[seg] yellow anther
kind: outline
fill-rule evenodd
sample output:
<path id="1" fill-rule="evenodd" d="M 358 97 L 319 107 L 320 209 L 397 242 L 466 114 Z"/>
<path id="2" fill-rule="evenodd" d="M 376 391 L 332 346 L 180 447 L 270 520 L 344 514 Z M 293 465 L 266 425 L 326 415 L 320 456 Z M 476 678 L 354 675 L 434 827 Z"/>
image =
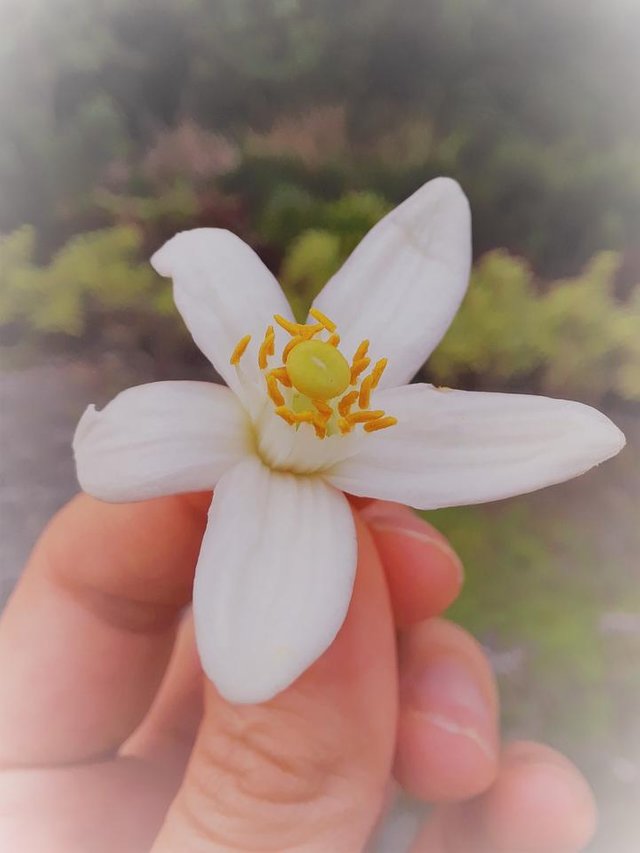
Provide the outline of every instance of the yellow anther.
<path id="1" fill-rule="evenodd" d="M 372 388 L 376 388 L 384 371 L 386 367 L 388 362 L 386 358 L 382 358 L 377 362 L 372 370 L 371 374 L 372 380 Z"/>
<path id="2" fill-rule="evenodd" d="M 288 320 L 280 315 L 274 315 L 274 319 L 278 325 L 279 325 L 293 337 L 302 337 L 304 340 L 310 338 L 324 328 L 323 324 L 319 323 L 314 325 L 301 324 Z"/>
<path id="3" fill-rule="evenodd" d="M 315 416 L 312 423 L 317 437 L 323 440 L 326 436 L 326 421 L 319 416 Z"/>
<path id="4" fill-rule="evenodd" d="M 290 321 L 278 314 L 277 313 L 274 317 L 275 322 L 291 335 L 294 336 L 299 334 L 299 330 L 300 324 Z"/>
<path id="5" fill-rule="evenodd" d="M 260 347 L 258 357 L 258 361 L 260 369 L 263 370 L 267 368 L 268 357 L 274 354 L 274 348 L 275 334 L 273 326 L 269 325 L 266 331 L 264 339 Z"/>
<path id="6" fill-rule="evenodd" d="M 337 347 L 339 347 L 338 346 L 340 342 L 340 335 L 336 334 L 332 334 L 327 340 L 327 343 L 332 346 Z"/>
<path id="7" fill-rule="evenodd" d="M 352 363 L 350 377 L 350 384 L 355 384 L 358 378 L 363 371 L 366 370 L 370 363 L 370 359 L 368 357 L 364 357 L 357 360 Z"/>
<path id="8" fill-rule="evenodd" d="M 331 418 L 333 414 L 333 410 L 331 406 L 321 400 L 315 399 L 311 399 L 314 406 L 325 421 Z"/>
<path id="9" fill-rule="evenodd" d="M 270 375 L 276 378 L 279 383 L 284 386 L 288 388 L 292 387 L 288 374 L 285 367 L 280 367 L 270 371 Z"/>
<path id="10" fill-rule="evenodd" d="M 293 425 L 296 423 L 295 414 L 293 411 L 286 406 L 279 406 L 275 408 L 275 413 L 288 423 L 289 425 Z"/>
<path id="11" fill-rule="evenodd" d="M 344 418 L 340 418 L 338 422 L 338 428 L 342 434 L 346 434 L 352 431 L 354 427 L 349 421 Z"/>
<path id="12" fill-rule="evenodd" d="M 359 396 L 359 392 L 355 390 L 346 394 L 340 401 L 338 405 L 338 411 L 341 416 L 346 417 L 350 410 L 353 404 L 355 403 Z"/>
<path id="13" fill-rule="evenodd" d="M 372 375 L 368 375 L 362 382 L 360 388 L 358 404 L 361 409 L 369 409 L 371 393 L 373 386 Z"/>
<path id="14" fill-rule="evenodd" d="M 335 332 L 337 327 L 335 323 L 332 321 L 325 315 L 316 308 L 311 308 L 309 312 L 310 316 L 319 322 L 327 331 L 331 333 Z"/>
<path id="15" fill-rule="evenodd" d="M 285 347 L 282 354 L 282 360 L 286 363 L 289 356 L 292 350 L 299 344 L 308 339 L 301 336 L 295 336 L 297 337 L 292 337 Z"/>
<path id="16" fill-rule="evenodd" d="M 267 389 L 269 396 L 277 408 L 285 405 L 285 400 L 279 389 L 277 379 L 272 375 L 270 374 L 266 376 Z"/>
<path id="17" fill-rule="evenodd" d="M 361 342 L 356 351 L 353 357 L 352 363 L 355 363 L 366 356 L 368 351 L 370 340 L 366 339 Z"/>
<path id="18" fill-rule="evenodd" d="M 348 414 L 346 417 L 349 423 L 353 424 L 362 423 L 367 423 L 382 418 L 385 414 L 384 410 L 367 410 L 365 411 L 360 411 Z"/>
<path id="19" fill-rule="evenodd" d="M 245 335 L 237 344 L 232 353 L 230 360 L 230 365 L 237 365 L 245 352 L 249 343 L 251 339 L 251 335 Z"/>
<path id="20" fill-rule="evenodd" d="M 363 428 L 367 432 L 372 432 L 390 427 L 395 425 L 399 422 L 395 417 L 387 416 L 365 423 Z"/>
<path id="21" fill-rule="evenodd" d="M 285 405 L 276 407 L 275 412 L 290 424 L 294 425 L 302 423 L 308 423 L 313 424 L 318 415 L 310 410 L 306 410 L 299 412 L 297 412 Z"/>

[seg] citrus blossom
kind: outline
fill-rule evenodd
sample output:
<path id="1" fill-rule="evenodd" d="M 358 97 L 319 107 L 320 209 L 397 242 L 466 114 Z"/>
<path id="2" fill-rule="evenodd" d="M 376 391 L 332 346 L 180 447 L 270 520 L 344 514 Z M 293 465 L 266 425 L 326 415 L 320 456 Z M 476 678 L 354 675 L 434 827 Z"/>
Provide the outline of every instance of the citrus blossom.
<path id="1" fill-rule="evenodd" d="M 574 477 L 618 452 L 625 442 L 621 433 L 601 412 L 580 403 L 526 395 L 466 392 L 408 383 L 444 334 L 465 293 L 471 264 L 470 212 L 464 193 L 453 180 L 441 178 L 429 182 L 383 219 L 369 233 L 315 301 L 306 323 L 296 323 L 281 287 L 252 250 L 236 236 L 222 229 L 198 229 L 177 234 L 151 258 L 160 275 L 173 277 L 175 302 L 195 341 L 228 386 L 202 382 L 159 382 L 125 390 L 100 412 L 90 405 L 77 426 L 74 445 L 79 481 L 85 491 L 106 501 L 134 501 L 174 493 L 216 488 L 194 578 L 193 605 L 197 642 L 204 670 L 224 696 L 235 702 L 263 702 L 286 687 L 329 646 L 344 620 L 352 590 L 357 557 L 354 522 L 345 494 L 386 499 L 425 509 L 501 499 Z"/>

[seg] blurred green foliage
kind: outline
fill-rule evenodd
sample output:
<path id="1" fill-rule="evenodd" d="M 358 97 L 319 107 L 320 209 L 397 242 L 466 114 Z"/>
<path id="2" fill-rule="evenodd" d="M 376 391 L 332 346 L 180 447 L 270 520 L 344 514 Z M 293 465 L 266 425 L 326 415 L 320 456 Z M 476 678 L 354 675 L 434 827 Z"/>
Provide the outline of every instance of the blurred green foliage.
<path id="1" fill-rule="evenodd" d="M 439 385 L 515 390 L 524 389 L 597 401 L 608 395 L 640 402 L 640 283 L 622 300 L 616 296 L 614 285 L 621 258 L 616 253 L 604 252 L 594 257 L 578 277 L 539 284 L 526 261 L 496 250 L 480 258 L 474 269 L 468 294 L 451 327 L 425 367 L 425 377 Z M 174 309 L 167 283 L 157 278 L 142 256 L 143 232 L 135 225 L 121 225 L 72 237 L 44 266 L 34 262 L 35 234 L 31 227 L 20 228 L 0 242 L 0 325 L 18 324 L 34 343 L 41 335 L 95 336 L 105 323 L 121 323 L 125 314 L 140 336 L 155 338 L 158 349 L 170 329 L 159 319 L 168 319 L 172 338 L 188 345 L 188 337 Z M 265 227 L 275 244 L 287 241 L 291 213 L 306 209 L 304 221 L 313 224 L 291 242 L 281 261 L 281 281 L 298 316 L 303 319 L 314 297 L 363 236 L 388 209 L 384 200 L 372 194 L 350 194 L 335 202 L 316 203 L 295 193 L 284 194 L 273 207 L 273 217 Z M 127 215 L 147 225 L 176 214 L 175 204 L 190 203 L 191 196 L 179 194 L 155 205 L 149 199 L 128 199 Z M 114 201 L 105 195 L 105 207 Z"/>
<path id="2" fill-rule="evenodd" d="M 167 287 L 157 283 L 144 259 L 173 232 L 196 225 L 228 227 L 250 242 L 281 279 L 299 316 L 367 231 L 391 207 L 436 173 L 460 179 L 472 202 L 477 261 L 469 294 L 451 329 L 431 360 L 424 375 L 441 384 L 543 391 L 597 401 L 608 395 L 636 402 L 640 397 L 639 361 L 640 259 L 633 245 L 640 230 L 640 120 L 630 83 L 638 66 L 633 24 L 640 25 L 640 7 L 631 0 L 617 0 L 604 6 L 579 0 L 502 3 L 498 0 L 357 0 L 346 6 L 338 0 L 142 0 L 136 4 L 115 0 L 89 5 L 79 0 L 6 0 L 0 31 L 0 233 L 0 321 L 4 340 L 20 340 L 40 349 L 58 335 L 88 345 L 130 316 L 128 341 L 161 348 L 161 334 L 186 347 L 186 337 L 169 305 Z"/>
<path id="3" fill-rule="evenodd" d="M 147 228 L 158 228 L 165 222 L 188 222 L 194 219 L 199 210 L 198 199 L 191 186 L 184 182 L 178 181 L 159 197 L 123 195 L 106 190 L 98 190 L 93 197 L 96 208 L 105 212 L 118 221 L 127 221 L 141 224 Z"/>
<path id="4" fill-rule="evenodd" d="M 0 31 L 0 186 L 0 230 L 6 233 L 26 222 L 52 233 L 52 239 L 78 226 L 74 214 L 99 185 L 124 166 L 134 184 L 143 172 L 144 155 L 163 133 L 189 121 L 255 153 L 278 183 L 278 156 L 287 151 L 305 162 L 303 183 L 314 182 L 325 199 L 333 183 L 333 198 L 354 190 L 370 190 L 396 203 L 427 178 L 439 173 L 453 174 L 466 187 L 476 215 L 475 237 L 478 254 L 502 246 L 529 259 L 544 277 L 572 274 L 598 250 L 632 246 L 640 227 L 640 117 L 636 108 L 637 47 L 640 7 L 634 0 L 595 3 L 582 0 L 511 0 L 354 0 L 346 6 L 341 0 L 169 0 L 106 0 L 98 5 L 76 0 L 5 0 Z M 244 157 L 237 167 L 236 185 L 254 206 L 255 161 Z M 248 145 L 256 135 L 272 135 L 271 144 Z M 322 116 L 326 125 L 320 144 L 309 143 L 310 131 L 322 134 Z M 280 127 L 288 127 L 276 146 L 272 133 Z M 297 121 L 317 113 L 321 121 Z"/>
<path id="5" fill-rule="evenodd" d="M 467 296 L 445 338 L 428 362 L 427 373 L 436 383 L 451 386 L 477 384 L 499 389 L 534 388 L 554 396 L 566 395 L 592 401 L 602 400 L 608 393 L 627 400 L 640 401 L 640 366 L 638 341 L 640 326 L 640 283 L 622 300 L 616 296 L 614 284 L 621 260 L 617 253 L 603 252 L 595 256 L 578 277 L 539 284 L 526 262 L 500 250 L 486 255 L 476 265 Z"/>
<path id="6" fill-rule="evenodd" d="M 530 498 L 521 498 L 501 507 L 465 507 L 422 514 L 448 537 L 468 569 L 463 593 L 448 614 L 488 643 L 498 652 L 515 649 L 517 660 L 515 666 L 521 680 L 511 678 L 503 686 L 503 699 L 508 710 L 507 725 L 515 721 L 535 732 L 535 721 L 530 721 L 531 684 L 545 682 L 544 715 L 546 731 L 569 733 L 574 745 L 603 735 L 613 724 L 613 704 L 609 695 L 601 689 L 607 663 L 598 618 L 603 606 L 620 604 L 610 595 L 603 597 L 597 555 L 588 551 L 591 544 L 575 535 L 575 527 L 538 515 Z M 567 690 L 582 710 L 577 720 L 574 704 L 566 702 Z M 580 584 L 567 566 L 581 569 Z"/>
<path id="7" fill-rule="evenodd" d="M 140 261 L 141 234 L 132 227 L 121 226 L 79 235 L 71 239 L 53 257 L 47 266 L 34 263 L 35 236 L 32 228 L 26 226 L 0 241 L 0 324 L 20 324 L 30 336 L 46 335 L 87 336 L 97 331 L 101 317 L 106 317 L 112 325 L 119 312 L 132 324 L 142 316 L 161 316 L 174 311 L 169 286 L 159 281 L 148 264 Z"/>

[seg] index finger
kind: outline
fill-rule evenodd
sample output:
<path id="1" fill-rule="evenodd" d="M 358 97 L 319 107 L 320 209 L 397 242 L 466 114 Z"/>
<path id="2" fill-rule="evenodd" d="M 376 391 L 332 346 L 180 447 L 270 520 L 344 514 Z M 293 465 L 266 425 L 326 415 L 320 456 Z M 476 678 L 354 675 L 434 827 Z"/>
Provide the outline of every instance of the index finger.
<path id="1" fill-rule="evenodd" d="M 59 512 L 38 541 L 23 575 L 0 621 L 0 681 L 3 690 L 0 706 L 0 766 L 24 766 L 88 761 L 115 752 L 142 720 L 160 683 L 172 648 L 178 616 L 190 599 L 195 566 L 205 523 L 210 494 L 161 498 L 134 504 L 106 504 L 80 494 Z"/>

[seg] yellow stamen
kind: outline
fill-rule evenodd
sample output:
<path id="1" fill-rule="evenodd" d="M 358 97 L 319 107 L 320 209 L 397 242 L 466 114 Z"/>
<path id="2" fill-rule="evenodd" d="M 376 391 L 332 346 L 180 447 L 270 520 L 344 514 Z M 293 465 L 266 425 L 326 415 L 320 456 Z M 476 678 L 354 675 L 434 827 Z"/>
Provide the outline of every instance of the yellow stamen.
<path id="1" fill-rule="evenodd" d="M 320 414 L 325 421 L 331 418 L 333 411 L 332 407 L 323 401 L 322 400 L 312 399 L 313 404 Z"/>
<path id="2" fill-rule="evenodd" d="M 285 347 L 282 354 L 282 359 L 285 364 L 293 348 L 308 339 L 301 336 L 295 336 L 297 337 L 292 337 Z"/>
<path id="3" fill-rule="evenodd" d="M 296 423 L 306 423 L 313 424 L 316 416 L 310 411 L 306 410 L 301 412 L 294 412 L 293 415 Z"/>
<path id="4" fill-rule="evenodd" d="M 348 414 L 352 406 L 359 397 L 359 392 L 355 390 L 348 393 L 339 401 L 338 406 L 338 411 L 341 416 L 346 417 Z"/>
<path id="5" fill-rule="evenodd" d="M 361 409 L 368 409 L 370 402 L 370 398 L 373 385 L 373 379 L 372 374 L 364 378 L 360 387 L 359 398 L 358 404 Z"/>
<path id="6" fill-rule="evenodd" d="M 301 337 L 304 339 L 309 339 L 324 328 L 323 324 L 319 323 L 314 325 L 301 324 L 288 320 L 280 315 L 274 315 L 274 320 L 286 331 L 292 336 L 297 337 Z"/>
<path id="7" fill-rule="evenodd" d="M 294 336 L 299 334 L 299 330 L 300 324 L 290 321 L 278 314 L 277 313 L 274 317 L 275 322 L 291 335 Z"/>
<path id="8" fill-rule="evenodd" d="M 364 429 L 367 433 L 372 432 L 390 427 L 398 423 L 398 421 L 395 417 L 387 416 L 364 424 Z"/>
<path id="9" fill-rule="evenodd" d="M 270 375 L 276 378 L 279 383 L 284 386 L 288 388 L 292 387 L 292 385 L 285 367 L 280 367 L 270 371 Z"/>
<path id="10" fill-rule="evenodd" d="M 385 357 L 377 361 L 371 373 L 372 381 L 372 388 L 376 388 L 385 369 L 387 365 L 388 361 Z"/>
<path id="11" fill-rule="evenodd" d="M 230 360 L 230 365 L 237 365 L 245 352 L 249 343 L 251 339 L 251 335 L 245 335 L 237 344 L 232 353 Z"/>
<path id="12" fill-rule="evenodd" d="M 282 363 L 269 369 L 269 358 L 275 354 L 275 325 L 269 325 L 259 347 L 257 361 L 264 376 L 268 395 L 273 404 L 275 413 L 289 425 L 298 428 L 300 424 L 306 423 L 313 427 L 316 437 L 322 439 L 337 432 L 344 435 L 351 433 L 360 424 L 367 433 L 394 426 L 398 420 L 382 411 L 369 409 L 372 392 L 379 383 L 387 364 L 387 358 L 379 358 L 367 376 L 361 377 L 372 362 L 368 354 L 370 343 L 366 338 L 360 342 L 349 365 L 340 349 L 340 337 L 335 323 L 318 309 L 312 308 L 308 315 L 317 323 L 300 324 L 280 315 L 274 315 L 274 321 L 291 336 L 282 351 Z M 253 337 L 247 334 L 237 344 L 231 355 L 230 363 L 237 366 Z M 293 389 L 296 393 L 283 393 L 285 389 Z M 328 332 L 325 340 L 319 334 Z M 359 409 L 351 411 L 357 403 Z"/>
<path id="13" fill-rule="evenodd" d="M 319 322 L 328 332 L 332 333 L 336 331 L 336 324 L 332 321 L 325 315 L 316 308 L 311 308 L 309 312 L 310 316 Z"/>
<path id="14" fill-rule="evenodd" d="M 277 379 L 272 375 L 270 374 L 266 376 L 267 389 L 269 396 L 277 408 L 285 405 L 285 400 L 279 389 Z"/>
<path id="15" fill-rule="evenodd" d="M 312 423 L 317 437 L 321 439 L 326 438 L 326 422 L 319 416 L 315 416 Z"/>
<path id="16" fill-rule="evenodd" d="M 361 423 L 365 423 L 382 418 L 385 414 L 384 410 L 367 410 L 365 411 L 360 411 L 349 414 L 345 417 L 347 421 L 352 424 Z"/>
<path id="17" fill-rule="evenodd" d="M 259 349 L 258 362 L 261 370 L 265 370 L 267 367 L 268 357 L 274 354 L 274 348 L 275 334 L 273 326 L 269 325 L 266 331 L 264 339 Z"/>
<path id="18" fill-rule="evenodd" d="M 353 357 L 353 364 L 363 358 L 367 355 L 370 341 L 366 339 L 361 342 L 356 351 Z"/>
<path id="19" fill-rule="evenodd" d="M 354 361 L 351 367 L 350 384 L 355 384 L 358 378 L 363 371 L 366 370 L 370 363 L 370 359 L 368 357 L 364 357 Z"/>
<path id="20" fill-rule="evenodd" d="M 275 408 L 275 413 L 283 419 L 290 425 L 294 425 L 296 422 L 295 418 L 295 414 L 292 410 L 285 406 L 279 406 Z"/>

